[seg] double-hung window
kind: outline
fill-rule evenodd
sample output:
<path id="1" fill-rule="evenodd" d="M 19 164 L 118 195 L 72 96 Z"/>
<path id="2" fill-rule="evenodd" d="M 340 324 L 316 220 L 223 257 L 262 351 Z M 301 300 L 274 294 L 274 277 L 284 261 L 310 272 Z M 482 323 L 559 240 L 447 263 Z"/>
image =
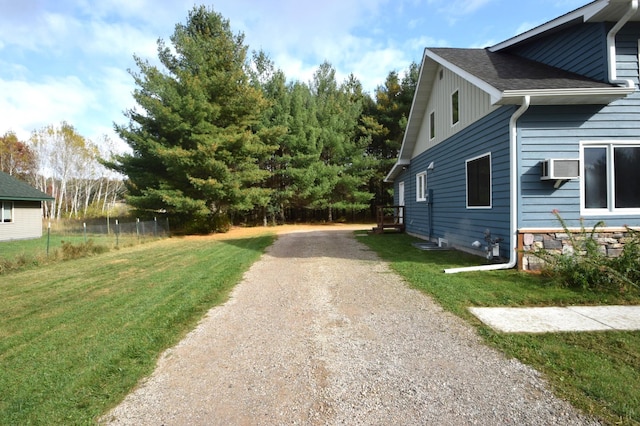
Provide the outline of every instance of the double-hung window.
<path id="1" fill-rule="evenodd" d="M 466 170 L 467 208 L 492 208 L 491 169 L 491 154 L 489 153 L 481 156 L 470 159 L 466 161 Z"/>
<path id="2" fill-rule="evenodd" d="M 581 146 L 582 163 L 583 171 L 581 185 L 581 201 L 583 212 L 589 214 L 615 213 L 620 214 L 630 213 L 637 214 L 640 210 L 640 142 L 584 142 Z"/>
<path id="3" fill-rule="evenodd" d="M 416 201 L 420 202 L 422 201 L 426 201 L 426 186 L 427 182 L 426 177 L 426 171 L 416 174 Z"/>
<path id="4" fill-rule="evenodd" d="M 13 222 L 13 202 L 7 201 L 0 201 L 0 222 L 2 223 L 6 223 Z"/>

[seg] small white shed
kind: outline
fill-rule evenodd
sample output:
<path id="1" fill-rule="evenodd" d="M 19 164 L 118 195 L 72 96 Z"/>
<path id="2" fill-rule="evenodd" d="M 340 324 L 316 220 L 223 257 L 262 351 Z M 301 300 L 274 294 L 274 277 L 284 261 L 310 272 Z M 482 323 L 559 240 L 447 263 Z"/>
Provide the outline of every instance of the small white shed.
<path id="1" fill-rule="evenodd" d="M 52 197 L 29 185 L 3 172 L 0 172 L 0 241 L 37 238 L 42 237 L 42 202 L 54 199 Z"/>

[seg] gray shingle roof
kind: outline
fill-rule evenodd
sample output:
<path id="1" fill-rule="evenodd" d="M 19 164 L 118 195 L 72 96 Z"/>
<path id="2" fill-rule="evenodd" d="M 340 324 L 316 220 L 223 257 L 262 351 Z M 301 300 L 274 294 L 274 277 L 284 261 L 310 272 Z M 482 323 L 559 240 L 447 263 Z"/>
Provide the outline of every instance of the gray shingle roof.
<path id="1" fill-rule="evenodd" d="M 3 172 L 0 172 L 0 200 L 25 201 L 34 201 L 51 200 L 53 198 L 37 189 Z"/>
<path id="2" fill-rule="evenodd" d="M 434 48 L 429 48 L 429 50 L 445 60 L 491 85 L 500 91 L 517 90 L 562 89 L 588 89 L 611 88 L 616 86 L 587 78 L 583 76 L 510 54 L 499 52 L 494 52 L 484 49 Z"/>

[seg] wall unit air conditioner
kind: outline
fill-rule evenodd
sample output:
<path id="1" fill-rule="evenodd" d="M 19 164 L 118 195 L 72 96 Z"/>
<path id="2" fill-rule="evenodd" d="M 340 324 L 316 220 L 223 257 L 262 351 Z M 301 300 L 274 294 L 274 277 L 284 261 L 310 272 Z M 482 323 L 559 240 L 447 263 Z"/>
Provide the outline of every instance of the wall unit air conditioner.
<path id="1" fill-rule="evenodd" d="M 578 179 L 580 176 L 580 163 L 578 159 L 547 159 L 541 162 L 541 180 L 565 180 Z"/>

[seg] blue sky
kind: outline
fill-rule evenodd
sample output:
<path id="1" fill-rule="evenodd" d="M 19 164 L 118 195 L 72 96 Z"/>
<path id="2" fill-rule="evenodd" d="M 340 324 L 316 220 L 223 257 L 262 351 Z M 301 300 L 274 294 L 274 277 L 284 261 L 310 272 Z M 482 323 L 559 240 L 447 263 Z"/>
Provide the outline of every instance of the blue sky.
<path id="1" fill-rule="evenodd" d="M 234 32 L 243 32 L 250 50 L 264 50 L 290 80 L 309 81 L 320 63 L 326 60 L 333 65 L 340 81 L 353 72 L 369 93 L 384 81 L 390 70 L 403 71 L 413 61 L 420 63 L 424 47 L 484 47 L 494 44 L 584 5 L 588 0 L 223 0 L 212 2 L 184 0 L 0 0 L 0 135 L 12 130 L 25 141 L 34 130 L 66 120 L 84 136 L 97 142 L 106 136 L 123 146 L 113 131 L 113 123 L 127 123 L 122 111 L 135 107 L 131 95 L 135 86 L 127 70 L 134 69 L 133 54 L 155 62 L 158 37 L 168 41 L 176 23 L 185 22 L 188 12 L 194 5 L 205 4 L 228 19 Z"/>

